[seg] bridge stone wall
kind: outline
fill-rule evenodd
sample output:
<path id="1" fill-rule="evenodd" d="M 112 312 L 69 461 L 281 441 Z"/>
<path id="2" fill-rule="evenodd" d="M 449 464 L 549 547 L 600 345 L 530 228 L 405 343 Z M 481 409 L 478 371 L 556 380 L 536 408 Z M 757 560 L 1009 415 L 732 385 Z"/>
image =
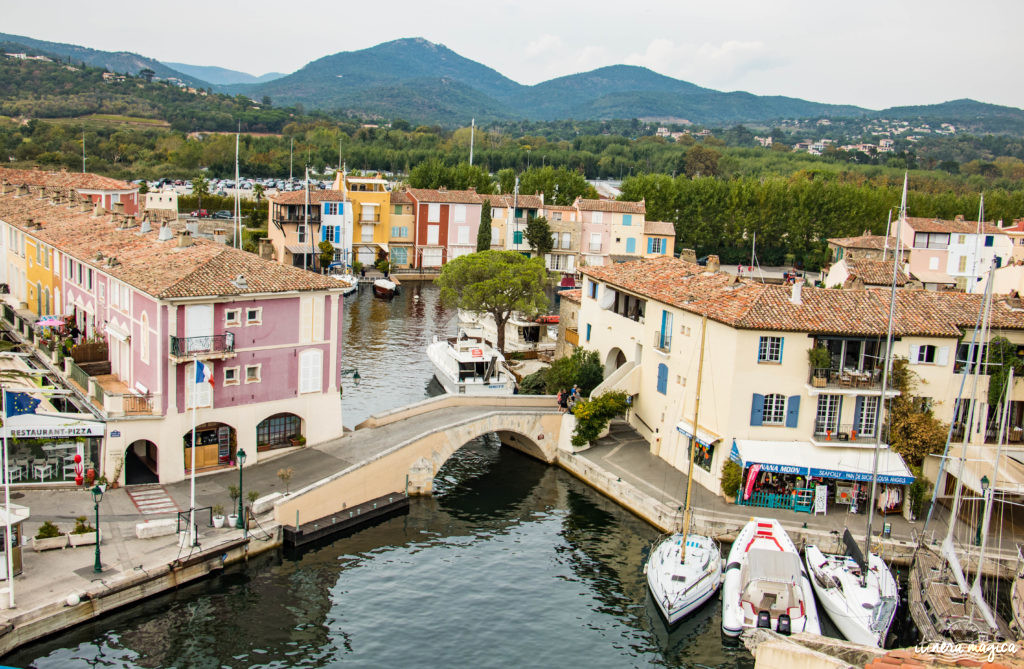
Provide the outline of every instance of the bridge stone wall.
<path id="1" fill-rule="evenodd" d="M 520 411 L 504 411 L 500 408 L 439 429 L 425 432 L 383 451 L 377 456 L 320 480 L 293 493 L 274 505 L 275 520 L 282 524 L 304 523 L 343 512 L 348 508 L 392 492 L 407 490 L 411 494 L 430 494 L 434 475 L 454 452 L 470 441 L 488 433 L 498 433 L 503 443 L 548 463 L 555 462 L 564 416 L 553 411 L 553 401 L 549 397 L 542 412 L 521 411 L 522 404 L 513 405 Z M 397 413 L 418 410 L 416 404 Z M 464 401 L 450 406 L 467 406 Z M 438 402 L 426 410 L 436 410 Z M 487 404 L 494 405 L 493 397 Z M 407 418 L 416 413 L 401 416 Z"/>
<path id="2" fill-rule="evenodd" d="M 555 396 L 543 395 L 479 396 L 471 396 L 447 394 L 374 415 L 356 426 L 356 430 L 383 426 L 402 420 L 447 408 L 479 406 L 485 407 L 534 408 L 541 410 L 550 410 L 555 408 L 556 404 Z"/>

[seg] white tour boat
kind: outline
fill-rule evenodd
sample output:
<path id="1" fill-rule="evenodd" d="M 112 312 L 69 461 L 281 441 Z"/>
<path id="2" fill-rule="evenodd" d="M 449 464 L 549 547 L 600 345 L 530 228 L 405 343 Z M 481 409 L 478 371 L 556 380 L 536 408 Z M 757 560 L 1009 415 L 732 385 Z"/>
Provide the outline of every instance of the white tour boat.
<path id="1" fill-rule="evenodd" d="M 670 535 L 654 546 L 644 567 L 648 588 L 661 614 L 670 625 L 675 624 L 694 611 L 715 594 L 721 584 L 722 570 L 721 554 L 717 543 L 711 538 L 689 532 L 692 515 L 691 497 L 695 447 L 698 436 L 693 435 L 691 444 L 682 532 Z M 694 410 L 693 425 L 698 425 L 707 315 L 702 320 L 700 349 Z"/>
<path id="2" fill-rule="evenodd" d="M 825 554 L 815 545 L 805 547 L 805 559 L 812 584 L 820 602 L 832 621 L 847 640 L 860 644 L 884 647 L 887 634 L 895 616 L 898 600 L 898 589 L 896 581 L 887 565 L 877 554 L 870 553 L 866 564 L 862 552 L 847 529 L 843 536 L 847 554 Z"/>
<path id="3" fill-rule="evenodd" d="M 428 357 L 434 366 L 435 376 L 448 393 L 475 395 L 511 395 L 515 389 L 515 381 L 506 368 L 504 356 L 481 336 L 473 336 L 461 330 L 458 336 L 445 338 L 435 336 L 433 342 L 427 346 Z"/>
<path id="4" fill-rule="evenodd" d="M 746 628 L 769 628 L 784 634 L 795 632 L 821 633 L 815 604 L 813 591 L 795 545 L 776 519 L 752 518 L 739 533 L 729 553 L 722 590 L 722 630 L 727 636 L 736 637 Z"/>

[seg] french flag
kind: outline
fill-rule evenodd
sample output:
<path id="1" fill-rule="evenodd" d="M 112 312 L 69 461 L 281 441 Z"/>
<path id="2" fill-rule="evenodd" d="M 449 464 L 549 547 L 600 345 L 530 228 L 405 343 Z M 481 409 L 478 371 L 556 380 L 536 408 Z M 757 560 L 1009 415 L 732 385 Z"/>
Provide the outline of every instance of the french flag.
<path id="1" fill-rule="evenodd" d="M 205 365 L 202 362 L 196 361 L 196 375 L 195 382 L 197 385 L 201 383 L 209 383 L 212 388 L 214 385 L 213 373 L 212 368 Z"/>

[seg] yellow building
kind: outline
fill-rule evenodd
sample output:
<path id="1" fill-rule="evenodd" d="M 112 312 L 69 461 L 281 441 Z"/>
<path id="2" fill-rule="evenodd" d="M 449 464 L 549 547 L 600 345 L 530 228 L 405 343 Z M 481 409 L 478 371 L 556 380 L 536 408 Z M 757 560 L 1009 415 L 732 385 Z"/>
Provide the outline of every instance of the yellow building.
<path id="1" fill-rule="evenodd" d="M 412 201 L 404 191 L 391 191 L 390 195 L 390 226 L 388 243 L 391 263 L 393 267 L 400 268 L 410 267 L 415 256 L 414 252 L 415 244 L 415 224 Z"/>
<path id="2" fill-rule="evenodd" d="M 353 207 L 353 221 L 354 225 L 352 243 L 355 259 L 364 264 L 369 265 L 375 262 L 378 258 L 387 257 L 389 251 L 391 202 L 386 180 L 377 175 L 373 177 L 353 176 L 342 173 L 336 177 L 335 189 L 343 191 Z"/>
<path id="3" fill-rule="evenodd" d="M 60 313 L 60 285 L 55 273 L 58 262 L 56 251 L 50 246 L 27 234 L 24 241 L 26 273 L 26 300 L 29 310 L 38 316 Z"/>

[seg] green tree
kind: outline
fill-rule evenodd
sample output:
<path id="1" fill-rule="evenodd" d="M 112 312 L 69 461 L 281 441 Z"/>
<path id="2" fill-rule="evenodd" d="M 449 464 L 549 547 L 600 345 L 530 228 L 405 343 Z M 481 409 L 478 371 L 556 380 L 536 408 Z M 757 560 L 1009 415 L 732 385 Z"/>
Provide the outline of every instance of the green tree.
<path id="1" fill-rule="evenodd" d="M 192 180 L 192 185 L 193 193 L 198 199 L 198 208 L 202 210 L 202 197 L 209 194 L 209 182 L 204 176 L 200 175 Z"/>
<path id="2" fill-rule="evenodd" d="M 517 252 L 489 250 L 459 257 L 444 265 L 440 275 L 435 281 L 440 288 L 442 301 L 450 307 L 456 307 L 470 311 L 489 313 L 494 319 L 497 330 L 497 347 L 504 355 L 505 325 L 515 311 L 532 316 L 547 309 L 549 303 L 544 291 L 546 283 L 546 271 L 542 260 L 535 258 L 529 259 Z"/>
<path id="3" fill-rule="evenodd" d="M 1004 403 L 1005 393 L 1009 378 L 1009 371 L 1013 370 L 1015 380 L 1019 380 L 1024 372 L 1024 362 L 1017 354 L 1017 346 L 1004 337 L 993 337 L 986 349 L 986 361 L 989 374 L 988 397 L 988 403 L 990 407 L 998 407 L 1001 412 Z"/>
<path id="4" fill-rule="evenodd" d="M 548 369 L 545 380 L 548 394 L 555 394 L 560 390 L 566 390 L 571 389 L 573 385 L 578 385 L 582 396 L 587 397 L 603 380 L 603 368 L 598 351 L 576 348 L 571 355 L 554 360 Z"/>
<path id="5" fill-rule="evenodd" d="M 265 194 L 265 186 L 261 183 L 256 182 L 253 186 L 253 195 L 257 208 L 261 200 Z"/>
<path id="6" fill-rule="evenodd" d="M 334 259 L 334 248 L 331 241 L 320 241 L 318 245 L 320 266 L 322 270 L 326 270 L 326 269 Z"/>
<path id="7" fill-rule="evenodd" d="M 528 220 L 525 232 L 525 236 L 536 256 L 540 258 L 551 251 L 553 244 L 550 227 L 546 218 L 542 216 L 540 217 L 532 217 Z"/>
<path id="8" fill-rule="evenodd" d="M 698 176 L 717 176 L 719 173 L 719 160 L 721 156 L 717 151 L 705 147 L 698 144 L 690 147 L 686 154 L 684 163 L 685 173 L 692 178 Z"/>
<path id="9" fill-rule="evenodd" d="M 477 252 L 489 250 L 491 245 L 492 229 L 492 220 L 490 202 L 488 199 L 484 199 L 481 214 L 481 220 L 477 236 L 477 247 Z"/>
<path id="10" fill-rule="evenodd" d="M 907 358 L 897 356 L 893 359 L 891 374 L 892 387 L 901 393 L 890 400 L 886 420 L 891 448 L 902 456 L 909 465 L 919 466 L 926 455 L 943 451 L 949 427 L 934 417 L 930 408 L 916 396 L 918 376 L 910 369 Z"/>
<path id="11" fill-rule="evenodd" d="M 623 415 L 628 408 L 626 393 L 621 391 L 610 391 L 595 397 L 577 402 L 573 410 L 576 421 L 576 426 L 571 440 L 572 446 L 580 447 L 585 446 L 595 441 L 613 417 Z"/>

